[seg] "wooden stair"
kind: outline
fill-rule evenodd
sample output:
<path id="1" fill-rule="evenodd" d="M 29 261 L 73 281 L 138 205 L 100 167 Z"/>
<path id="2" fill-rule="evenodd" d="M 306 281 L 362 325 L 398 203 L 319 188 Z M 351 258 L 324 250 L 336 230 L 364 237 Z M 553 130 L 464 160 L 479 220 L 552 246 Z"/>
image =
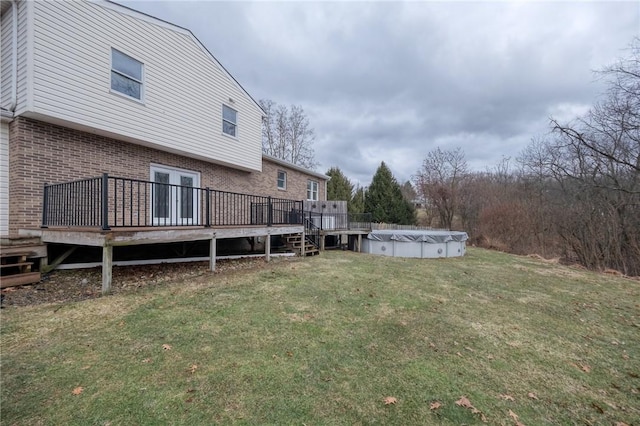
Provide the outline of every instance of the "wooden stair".
<path id="1" fill-rule="evenodd" d="M 5 288 L 15 286 L 37 283 L 41 280 L 41 272 L 32 270 L 35 259 L 46 257 L 46 247 L 39 242 L 21 241 L 16 241 L 12 242 L 8 241 L 3 241 L 0 250 L 0 288 Z"/>
<path id="2" fill-rule="evenodd" d="M 285 236 L 284 237 L 285 243 L 291 250 L 301 255 L 302 249 L 302 234 L 290 234 Z M 310 256 L 319 255 L 320 253 L 319 249 L 311 242 L 304 240 L 304 250 L 305 256 Z"/>

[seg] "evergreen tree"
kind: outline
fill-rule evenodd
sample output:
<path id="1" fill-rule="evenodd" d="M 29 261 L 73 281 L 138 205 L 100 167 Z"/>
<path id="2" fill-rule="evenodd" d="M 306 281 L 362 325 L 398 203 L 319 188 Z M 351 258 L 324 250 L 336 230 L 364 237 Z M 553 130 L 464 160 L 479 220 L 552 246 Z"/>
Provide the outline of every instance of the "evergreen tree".
<path id="1" fill-rule="evenodd" d="M 416 219 L 414 206 L 404 198 L 400 186 L 385 163 L 383 161 L 375 174 L 365 196 L 365 212 L 371 212 L 373 217 L 373 222 L 384 222 L 400 224 L 415 224 Z"/>
<path id="2" fill-rule="evenodd" d="M 413 186 L 411 182 L 407 180 L 401 187 L 401 190 L 404 197 L 408 201 L 413 203 L 413 202 L 417 197 L 417 193 Z"/>
<path id="3" fill-rule="evenodd" d="M 327 183 L 327 200 L 331 201 L 336 200 L 343 200 L 349 202 L 351 201 L 353 189 L 353 185 L 347 177 L 342 172 L 338 167 L 332 167 L 325 174 L 331 178 Z"/>
<path id="4" fill-rule="evenodd" d="M 366 211 L 364 210 L 365 196 L 366 192 L 364 188 L 358 185 L 351 198 L 349 205 L 348 204 L 349 213 L 360 214 L 358 213 L 363 213 Z"/>

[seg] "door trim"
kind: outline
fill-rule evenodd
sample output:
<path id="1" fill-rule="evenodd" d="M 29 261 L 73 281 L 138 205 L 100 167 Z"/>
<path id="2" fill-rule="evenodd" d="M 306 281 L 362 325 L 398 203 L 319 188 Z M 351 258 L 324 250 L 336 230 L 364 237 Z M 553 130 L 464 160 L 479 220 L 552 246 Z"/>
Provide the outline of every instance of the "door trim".
<path id="1" fill-rule="evenodd" d="M 200 188 L 200 172 L 163 165 L 151 163 L 149 172 L 150 182 L 155 182 L 155 172 L 165 173 L 169 175 L 169 184 L 180 186 L 180 177 L 184 176 L 191 177 L 193 181 L 194 194 L 192 202 L 192 213 L 190 218 L 183 218 L 180 216 L 182 191 L 171 191 L 169 198 L 169 219 L 155 217 L 155 205 L 153 197 L 153 189 L 150 193 L 150 220 L 153 225 L 196 225 L 200 224 L 199 209 L 200 211 L 200 194 L 197 188 Z"/>

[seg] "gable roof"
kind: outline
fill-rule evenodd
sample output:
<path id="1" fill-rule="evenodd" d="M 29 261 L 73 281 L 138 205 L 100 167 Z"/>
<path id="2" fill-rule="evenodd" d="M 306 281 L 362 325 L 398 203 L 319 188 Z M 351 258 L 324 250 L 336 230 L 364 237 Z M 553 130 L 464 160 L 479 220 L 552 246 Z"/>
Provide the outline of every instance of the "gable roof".
<path id="1" fill-rule="evenodd" d="M 91 0 L 91 3 L 99 5 L 147 22 L 167 28 L 186 35 L 191 38 L 194 43 L 222 70 L 225 75 L 233 81 L 238 88 L 248 96 L 262 114 L 263 116 L 267 115 L 260 105 L 238 81 L 228 71 L 207 48 L 189 29 L 177 25 L 131 8 L 120 4 L 110 0 Z"/>
<path id="2" fill-rule="evenodd" d="M 330 176 L 317 172 L 308 169 L 281 159 L 272 156 L 264 153 L 262 155 L 263 159 L 283 166 L 318 178 L 324 180 L 329 180 Z"/>

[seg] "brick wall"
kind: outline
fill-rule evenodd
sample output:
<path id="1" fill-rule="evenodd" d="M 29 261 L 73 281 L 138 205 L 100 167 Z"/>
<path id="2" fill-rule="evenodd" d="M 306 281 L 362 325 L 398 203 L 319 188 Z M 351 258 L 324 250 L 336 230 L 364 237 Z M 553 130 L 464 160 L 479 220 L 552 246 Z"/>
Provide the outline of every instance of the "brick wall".
<path id="1" fill-rule="evenodd" d="M 151 163 L 200 172 L 200 186 L 220 190 L 300 200 L 305 199 L 308 178 L 319 181 L 319 200 L 325 199 L 324 182 L 320 179 L 263 159 L 263 172 L 246 172 L 125 142 L 22 117 L 18 117 L 10 124 L 9 141 L 10 195 L 10 234 L 16 234 L 19 228 L 39 227 L 41 220 L 41 208 L 43 187 L 44 183 L 57 183 L 89 177 L 96 177 L 106 172 L 114 176 L 149 180 L 150 167 Z M 277 188 L 277 170 L 285 170 L 287 174 L 287 189 L 283 191 Z"/>
<path id="2" fill-rule="evenodd" d="M 314 180 L 318 182 L 318 196 L 319 200 L 326 200 L 324 181 L 315 176 L 309 175 L 294 169 L 272 162 L 267 159 L 263 159 L 262 164 L 263 169 L 261 173 L 252 173 L 249 177 L 249 183 L 254 189 L 254 193 L 261 195 L 269 195 L 273 197 L 301 200 L 306 200 L 307 194 L 307 180 Z M 282 190 L 277 187 L 277 177 L 279 169 L 286 172 L 286 189 Z"/>

